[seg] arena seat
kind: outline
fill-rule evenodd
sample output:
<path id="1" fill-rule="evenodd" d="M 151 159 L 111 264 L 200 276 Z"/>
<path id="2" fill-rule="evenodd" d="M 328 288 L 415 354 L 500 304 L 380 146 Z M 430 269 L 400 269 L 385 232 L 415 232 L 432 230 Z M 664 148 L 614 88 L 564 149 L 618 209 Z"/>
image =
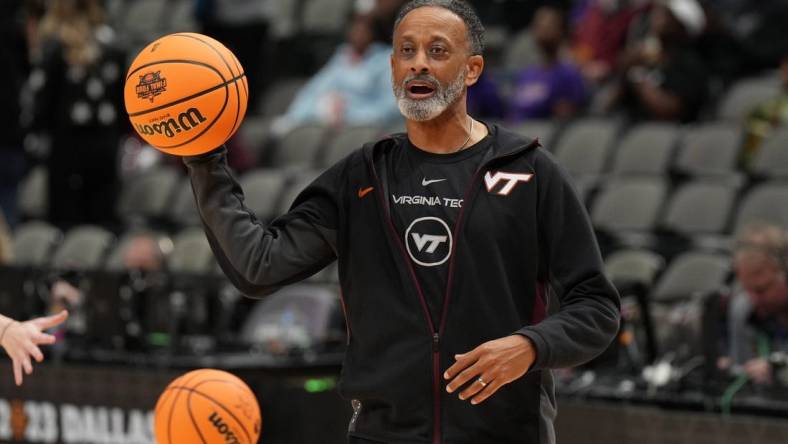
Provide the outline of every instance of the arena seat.
<path id="1" fill-rule="evenodd" d="M 57 269 L 80 270 L 93 270 L 101 268 L 105 255 L 115 239 L 112 233 L 101 227 L 90 225 L 82 225 L 71 229 L 65 235 L 63 242 L 56 250 L 52 258 L 51 267 Z"/>
<path id="2" fill-rule="evenodd" d="M 287 179 L 285 174 L 282 170 L 270 169 L 258 169 L 246 173 L 239 181 L 244 192 L 244 204 L 259 218 L 264 221 L 269 221 L 272 217 L 276 216 L 276 209 L 279 208 L 279 204 L 283 188 Z"/>
<path id="3" fill-rule="evenodd" d="M 680 131 L 678 126 L 673 123 L 641 123 L 628 130 L 615 150 L 612 169 L 612 174 L 619 176 L 632 176 L 643 175 L 658 176 L 666 174 L 669 168 Z"/>
<path id="4" fill-rule="evenodd" d="M 758 185 L 750 189 L 742 198 L 736 212 L 734 228 L 734 233 L 750 222 L 758 221 L 776 224 L 784 229 L 788 229 L 788 183 L 782 182 L 767 182 Z"/>
<path id="5" fill-rule="evenodd" d="M 777 129 L 765 139 L 752 160 L 750 171 L 753 175 L 764 178 L 773 179 L 788 179 L 788 128 L 783 127 Z"/>
<path id="6" fill-rule="evenodd" d="M 59 229 L 45 222 L 39 221 L 32 221 L 23 224 L 16 228 L 13 234 L 13 265 L 19 266 L 42 267 L 46 265 L 51 258 L 52 249 L 62 240 L 63 234 Z"/>
<path id="7" fill-rule="evenodd" d="M 739 125 L 721 121 L 696 125 L 689 128 L 681 139 L 674 164 L 674 170 L 679 173 L 692 176 L 720 176 L 737 174 L 736 165 L 741 148 L 743 133 Z"/>

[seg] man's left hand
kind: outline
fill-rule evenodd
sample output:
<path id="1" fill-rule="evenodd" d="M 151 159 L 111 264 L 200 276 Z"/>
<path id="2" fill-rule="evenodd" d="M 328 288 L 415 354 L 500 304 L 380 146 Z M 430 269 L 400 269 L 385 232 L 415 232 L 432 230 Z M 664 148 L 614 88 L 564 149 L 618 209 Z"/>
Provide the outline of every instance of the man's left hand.
<path id="1" fill-rule="evenodd" d="M 518 334 L 509 336 L 484 343 L 464 354 L 455 355 L 456 362 L 444 373 L 444 378 L 450 381 L 446 388 L 450 394 L 467 383 L 472 381 L 458 396 L 463 400 L 469 400 L 473 404 L 480 404 L 503 386 L 523 376 L 532 365 L 536 358 L 536 352 L 530 339 Z"/>

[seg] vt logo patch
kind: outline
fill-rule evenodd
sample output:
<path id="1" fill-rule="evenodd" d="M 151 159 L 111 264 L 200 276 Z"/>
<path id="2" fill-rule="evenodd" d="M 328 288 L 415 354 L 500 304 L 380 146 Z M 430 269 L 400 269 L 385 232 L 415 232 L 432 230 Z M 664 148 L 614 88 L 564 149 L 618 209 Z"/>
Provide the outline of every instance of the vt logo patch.
<path id="1" fill-rule="evenodd" d="M 534 174 L 527 174 L 513 173 L 498 171 L 494 173 L 487 171 L 484 177 L 484 181 L 488 192 L 492 193 L 495 188 L 501 183 L 504 183 L 498 190 L 496 194 L 506 196 L 511 192 L 519 182 L 529 182 Z"/>
<path id="2" fill-rule="evenodd" d="M 407 229 L 405 233 L 405 242 L 407 251 L 413 261 L 417 264 L 426 267 L 430 267 L 440 265 L 446 262 L 449 258 L 451 254 L 452 244 L 452 234 L 447 224 L 442 220 L 436 217 L 423 217 L 413 221 Z"/>

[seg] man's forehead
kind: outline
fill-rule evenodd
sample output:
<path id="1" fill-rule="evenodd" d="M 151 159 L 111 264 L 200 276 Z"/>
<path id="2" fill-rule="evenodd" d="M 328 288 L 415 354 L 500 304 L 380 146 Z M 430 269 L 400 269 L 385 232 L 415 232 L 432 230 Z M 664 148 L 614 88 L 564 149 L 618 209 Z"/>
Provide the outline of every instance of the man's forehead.
<path id="1" fill-rule="evenodd" d="M 433 6 L 425 6 L 414 9 L 405 15 L 395 31 L 395 38 L 407 38 L 422 37 L 427 34 L 430 38 L 438 38 L 449 41 L 460 40 L 465 40 L 465 24 L 461 18 L 453 12 L 445 8 Z"/>

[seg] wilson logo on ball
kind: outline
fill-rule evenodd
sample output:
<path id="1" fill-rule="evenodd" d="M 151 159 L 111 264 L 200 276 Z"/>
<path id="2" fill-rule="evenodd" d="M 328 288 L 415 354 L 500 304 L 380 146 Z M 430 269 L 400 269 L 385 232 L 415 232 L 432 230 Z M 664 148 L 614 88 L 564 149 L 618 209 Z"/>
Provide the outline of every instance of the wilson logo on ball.
<path id="1" fill-rule="evenodd" d="M 139 76 L 139 82 L 136 86 L 136 92 L 139 99 L 149 99 L 152 103 L 155 97 L 166 90 L 167 83 L 166 78 L 161 77 L 161 71 L 157 71 L 155 72 L 150 72 L 143 75 Z"/>
<path id="2" fill-rule="evenodd" d="M 135 123 L 134 126 L 138 133 L 148 135 L 160 134 L 170 138 L 183 131 L 190 131 L 207 120 L 197 108 L 190 108 L 184 112 L 177 115 L 177 119 L 171 117 L 167 119 L 163 119 L 158 123 L 152 124 L 143 124 Z"/>
<path id="3" fill-rule="evenodd" d="M 224 437 L 225 443 L 230 444 L 241 444 L 238 438 L 235 434 L 220 416 L 215 412 L 210 415 L 209 420 L 214 426 L 219 433 Z"/>

